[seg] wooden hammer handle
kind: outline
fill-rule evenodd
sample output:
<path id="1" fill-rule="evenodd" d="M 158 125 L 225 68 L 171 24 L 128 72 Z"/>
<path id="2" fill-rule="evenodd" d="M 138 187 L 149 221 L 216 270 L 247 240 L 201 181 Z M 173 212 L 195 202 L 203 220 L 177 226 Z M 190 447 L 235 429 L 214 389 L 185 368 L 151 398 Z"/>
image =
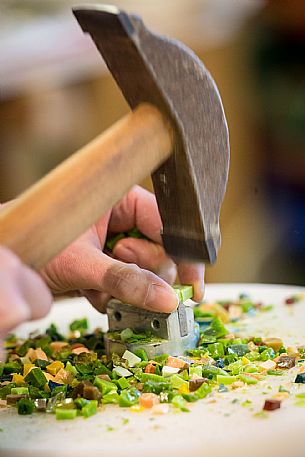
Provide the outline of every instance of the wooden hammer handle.
<path id="1" fill-rule="evenodd" d="M 173 141 L 172 130 L 167 122 L 156 108 L 148 104 L 142 104 L 136 110 L 119 121 L 101 135 L 70 157 L 20 196 L 14 204 L 10 205 L 0 213 L 0 245 L 5 245 L 16 253 L 25 263 L 38 270 L 92 225 L 116 203 L 134 184 L 142 180 L 160 165 L 171 153 Z"/>

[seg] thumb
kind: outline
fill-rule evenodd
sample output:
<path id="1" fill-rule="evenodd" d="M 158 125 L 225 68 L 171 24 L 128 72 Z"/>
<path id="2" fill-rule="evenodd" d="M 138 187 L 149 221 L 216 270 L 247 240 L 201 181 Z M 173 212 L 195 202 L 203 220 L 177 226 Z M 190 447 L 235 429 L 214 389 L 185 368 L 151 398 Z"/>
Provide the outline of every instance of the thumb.
<path id="1" fill-rule="evenodd" d="M 99 304 L 99 300 L 103 300 L 108 294 L 124 302 L 140 307 L 160 312 L 172 312 L 177 306 L 177 299 L 174 291 L 168 284 L 156 275 L 133 264 L 128 264 L 112 258 L 108 256 L 97 248 L 79 245 L 78 249 L 66 251 L 64 255 L 59 256 L 49 269 L 53 269 L 48 271 L 54 278 L 54 273 L 64 281 L 61 285 L 61 290 L 81 290 L 97 308 Z M 102 292 L 102 294 L 92 293 L 92 291 Z"/>
<path id="2" fill-rule="evenodd" d="M 164 312 L 168 313 L 173 311 L 178 306 L 178 300 L 174 291 L 168 284 L 152 272 L 140 268 L 134 264 L 128 264 L 108 257 L 108 266 L 102 278 L 102 289 L 116 298 L 124 302 L 146 309 L 158 312 Z"/>

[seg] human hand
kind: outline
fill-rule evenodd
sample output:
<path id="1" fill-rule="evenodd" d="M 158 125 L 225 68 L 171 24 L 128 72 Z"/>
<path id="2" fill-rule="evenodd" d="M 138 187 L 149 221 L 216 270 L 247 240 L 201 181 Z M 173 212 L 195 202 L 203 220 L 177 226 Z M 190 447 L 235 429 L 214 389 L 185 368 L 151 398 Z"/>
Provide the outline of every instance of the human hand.
<path id="1" fill-rule="evenodd" d="M 0 246 L 0 339 L 2 338 L 17 325 L 26 320 L 35 319 L 42 317 L 49 311 L 52 301 L 51 294 L 43 282 L 40 276 L 21 262 L 17 256 L 7 249 Z M 2 358 L 1 349 L 2 345 L 0 343 L 0 361 Z"/>
<path id="2" fill-rule="evenodd" d="M 111 296 L 131 304 L 154 311 L 167 312 L 173 311 L 177 305 L 176 295 L 168 283 L 173 283 L 176 277 L 177 269 L 181 283 L 194 285 L 194 300 L 201 300 L 203 293 L 204 266 L 199 264 L 178 263 L 177 268 L 172 260 L 166 255 L 161 243 L 161 222 L 156 201 L 154 195 L 138 186 L 135 187 L 92 227 L 46 266 L 41 273 L 46 282 L 54 294 L 70 293 L 72 292 L 83 295 L 100 311 L 104 311 L 107 302 Z M 107 233 L 118 233 L 127 231 L 136 227 L 151 240 L 128 238 L 120 240 L 115 246 L 111 256 L 103 252 L 105 244 Z"/>

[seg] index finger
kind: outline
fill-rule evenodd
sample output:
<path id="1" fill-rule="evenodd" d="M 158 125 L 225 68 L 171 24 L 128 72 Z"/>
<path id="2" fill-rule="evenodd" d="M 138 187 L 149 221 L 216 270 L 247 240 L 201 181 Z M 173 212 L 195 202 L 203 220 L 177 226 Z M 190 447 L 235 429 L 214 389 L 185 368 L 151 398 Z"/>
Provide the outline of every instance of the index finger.
<path id="1" fill-rule="evenodd" d="M 138 186 L 134 186 L 128 194 L 113 208 L 109 224 L 109 230 L 115 232 L 124 232 L 136 227 L 151 240 L 156 242 L 162 245 L 161 233 L 162 227 L 162 223 L 155 196 L 150 192 Z M 202 300 L 204 292 L 204 265 L 186 262 L 178 262 L 178 272 L 181 283 L 193 285 L 194 291 L 194 300 L 198 301 Z"/>
<path id="2" fill-rule="evenodd" d="M 129 193 L 120 200 L 114 207 L 112 211 L 109 223 L 109 232 L 124 232 L 136 227 L 151 240 L 156 242 L 162 244 L 161 236 L 162 224 L 155 196 L 150 192 L 139 186 L 134 186 Z"/>

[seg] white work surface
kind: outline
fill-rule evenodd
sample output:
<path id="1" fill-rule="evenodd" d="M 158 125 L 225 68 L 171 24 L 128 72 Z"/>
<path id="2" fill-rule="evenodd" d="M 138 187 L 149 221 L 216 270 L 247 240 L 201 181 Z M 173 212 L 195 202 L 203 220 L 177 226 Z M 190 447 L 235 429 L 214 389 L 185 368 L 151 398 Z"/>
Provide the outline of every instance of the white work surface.
<path id="1" fill-rule="evenodd" d="M 31 416 L 18 416 L 16 409 L 0 409 L 0 455 L 7 457 L 11 456 L 76 457 L 82 456 L 143 457 L 157 456 L 194 457 L 200 456 L 219 457 L 241 456 L 246 457 L 305 457 L 305 407 L 296 406 L 294 392 L 305 392 L 305 385 L 292 383 L 298 370 L 296 367 L 283 377 L 270 376 L 256 385 L 225 393 L 217 393 L 190 406 L 191 413 L 172 412 L 163 416 L 154 416 L 149 411 L 133 413 L 126 409 L 108 405 L 95 416 L 88 419 L 80 417 L 72 421 L 56 421 L 53 414 L 36 413 Z M 281 337 L 285 344 L 305 344 L 305 301 L 289 307 L 283 303 L 286 298 L 295 293 L 305 292 L 305 288 L 297 287 L 262 285 L 228 284 L 226 285 L 208 285 L 206 291 L 206 299 L 235 299 L 240 292 L 250 293 L 252 299 L 275 305 L 273 311 L 258 314 L 243 321 L 239 329 L 241 335 L 274 336 Z M 55 322 L 63 332 L 67 330 L 67 324 L 76 318 L 87 316 L 92 327 L 105 325 L 105 317 L 98 314 L 83 299 L 73 299 L 56 304 L 49 316 L 45 319 L 19 327 L 17 333 L 26 336 L 30 330 L 39 328 L 43 331 L 50 322 Z M 268 413 L 266 419 L 253 416 L 256 412 L 261 411 L 265 398 L 271 398 L 280 385 L 285 385 L 292 393 L 289 398 L 283 401 L 281 409 Z M 241 405 L 246 400 L 251 400 L 251 404 L 247 407 Z"/>

